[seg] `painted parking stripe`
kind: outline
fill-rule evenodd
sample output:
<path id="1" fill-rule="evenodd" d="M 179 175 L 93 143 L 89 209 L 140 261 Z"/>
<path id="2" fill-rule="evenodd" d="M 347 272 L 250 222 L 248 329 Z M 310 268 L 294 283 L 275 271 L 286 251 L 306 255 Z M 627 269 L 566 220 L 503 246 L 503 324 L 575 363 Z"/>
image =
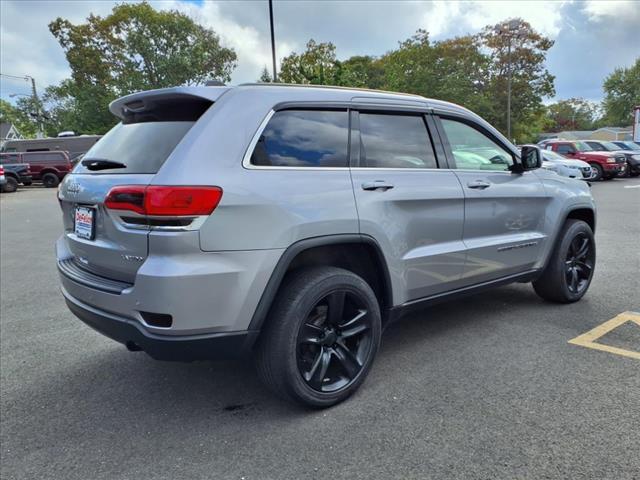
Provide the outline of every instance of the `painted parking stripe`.
<path id="1" fill-rule="evenodd" d="M 640 360 L 640 351 L 634 351 L 615 347 L 596 342 L 597 340 L 618 327 L 628 322 L 635 324 L 640 328 L 640 314 L 633 312 L 624 312 L 609 320 L 589 331 L 569 341 L 568 343 L 594 349 L 616 354 Z"/>

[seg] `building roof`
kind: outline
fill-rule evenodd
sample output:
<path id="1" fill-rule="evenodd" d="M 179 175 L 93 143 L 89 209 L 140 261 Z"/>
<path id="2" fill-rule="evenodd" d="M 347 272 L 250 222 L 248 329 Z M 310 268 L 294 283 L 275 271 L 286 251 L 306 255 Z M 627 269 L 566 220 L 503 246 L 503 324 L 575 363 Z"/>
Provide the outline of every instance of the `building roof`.
<path id="1" fill-rule="evenodd" d="M 0 138 L 7 138 L 7 136 L 13 125 L 7 122 L 3 122 L 1 123 L 0 124 Z"/>

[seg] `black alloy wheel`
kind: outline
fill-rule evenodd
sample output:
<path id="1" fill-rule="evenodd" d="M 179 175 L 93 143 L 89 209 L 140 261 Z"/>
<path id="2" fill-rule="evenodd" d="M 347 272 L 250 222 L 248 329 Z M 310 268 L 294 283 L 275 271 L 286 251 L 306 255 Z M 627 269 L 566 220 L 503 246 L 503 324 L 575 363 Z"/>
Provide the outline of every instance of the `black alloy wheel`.
<path id="1" fill-rule="evenodd" d="M 594 257 L 591 239 L 584 233 L 579 233 L 571 242 L 568 249 L 565 262 L 565 276 L 567 287 L 572 294 L 579 294 L 583 292 L 589 284 L 594 267 Z"/>
<path id="2" fill-rule="evenodd" d="M 318 392 L 331 393 L 349 386 L 360 374 L 373 346 L 371 318 L 366 301 L 353 291 L 335 290 L 319 300 L 300 327 L 297 343 L 297 362 L 299 371 L 307 385 Z"/>

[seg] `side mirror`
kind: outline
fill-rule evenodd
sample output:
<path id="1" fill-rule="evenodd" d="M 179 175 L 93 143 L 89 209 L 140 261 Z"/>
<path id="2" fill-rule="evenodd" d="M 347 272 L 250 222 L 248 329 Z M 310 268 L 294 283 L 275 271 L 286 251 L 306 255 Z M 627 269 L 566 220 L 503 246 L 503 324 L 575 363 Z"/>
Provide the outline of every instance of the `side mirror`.
<path id="1" fill-rule="evenodd" d="M 523 146 L 521 150 L 521 167 L 522 171 L 534 170 L 540 168 L 542 165 L 542 156 L 539 148 L 532 146 Z"/>

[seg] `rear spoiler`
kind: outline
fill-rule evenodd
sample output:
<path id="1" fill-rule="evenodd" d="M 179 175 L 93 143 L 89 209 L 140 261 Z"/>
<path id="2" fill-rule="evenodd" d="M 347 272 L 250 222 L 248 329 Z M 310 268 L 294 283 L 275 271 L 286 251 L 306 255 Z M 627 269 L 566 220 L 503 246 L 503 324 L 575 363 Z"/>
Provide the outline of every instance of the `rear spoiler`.
<path id="1" fill-rule="evenodd" d="M 168 88 L 145 91 L 132 94 L 117 99 L 110 103 L 109 108 L 110 112 L 123 121 L 129 113 L 141 113 L 149 109 L 158 102 L 167 102 L 185 100 L 194 100 L 199 99 L 213 103 L 222 95 L 228 91 L 232 87 L 174 87 Z"/>

